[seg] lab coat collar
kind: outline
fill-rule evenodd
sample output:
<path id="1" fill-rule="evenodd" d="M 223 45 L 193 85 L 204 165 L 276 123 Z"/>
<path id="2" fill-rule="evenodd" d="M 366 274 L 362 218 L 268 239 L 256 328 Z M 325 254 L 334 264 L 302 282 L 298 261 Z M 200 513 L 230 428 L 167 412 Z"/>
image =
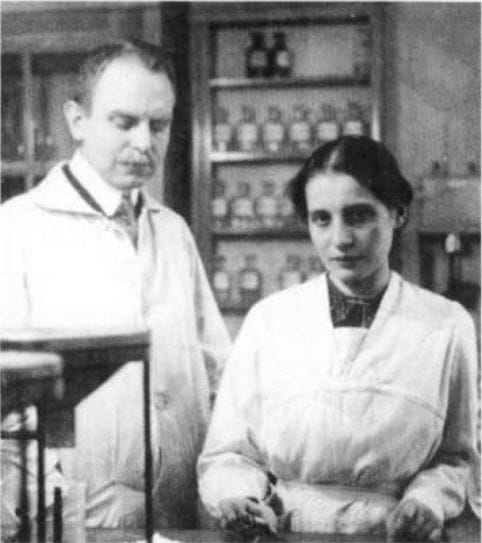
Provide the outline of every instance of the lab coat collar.
<path id="1" fill-rule="evenodd" d="M 88 215 L 101 216 L 102 214 L 94 209 L 80 196 L 67 179 L 61 168 L 67 163 L 63 161 L 54 166 L 40 184 L 30 192 L 32 198 L 35 203 L 42 208 L 57 211 L 86 214 Z M 140 189 L 143 199 L 143 208 L 149 211 L 156 212 L 161 210 L 163 206 L 160 204 L 143 189 Z"/>

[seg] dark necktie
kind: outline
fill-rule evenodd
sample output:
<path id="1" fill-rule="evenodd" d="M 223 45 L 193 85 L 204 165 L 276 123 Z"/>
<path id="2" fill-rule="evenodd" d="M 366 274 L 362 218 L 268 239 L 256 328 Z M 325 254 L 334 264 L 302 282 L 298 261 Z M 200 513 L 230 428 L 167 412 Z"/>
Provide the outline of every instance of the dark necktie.
<path id="1" fill-rule="evenodd" d="M 134 207 L 129 193 L 123 193 L 120 205 L 112 216 L 112 220 L 126 231 L 135 247 L 137 247 L 138 233 L 138 225 Z"/>

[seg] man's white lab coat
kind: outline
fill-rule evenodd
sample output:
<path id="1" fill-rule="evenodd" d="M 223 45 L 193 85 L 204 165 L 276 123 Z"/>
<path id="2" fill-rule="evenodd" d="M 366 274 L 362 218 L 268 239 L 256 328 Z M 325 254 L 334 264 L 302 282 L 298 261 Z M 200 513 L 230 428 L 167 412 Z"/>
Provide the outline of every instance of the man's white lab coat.
<path id="1" fill-rule="evenodd" d="M 473 323 L 463 307 L 409 283 L 393 272 L 371 328 L 332 328 L 325 276 L 275 294 L 256 305 L 249 314 L 238 337 L 224 374 L 206 443 L 198 465 L 201 498 L 213 515 L 219 515 L 218 504 L 222 498 L 247 496 L 263 499 L 268 491 L 267 471 L 279 479 L 274 489 L 282 499 L 286 511 L 292 511 L 292 529 L 296 531 L 346 532 L 381 532 L 387 515 L 401 497 L 414 497 L 427 506 L 443 521 L 458 515 L 464 506 L 469 464 L 475 460 L 476 382 L 476 348 Z"/>
<path id="2" fill-rule="evenodd" d="M 209 415 L 209 377 L 217 379 L 230 346 L 229 337 L 214 300 L 190 231 L 181 218 L 143 192 L 144 204 L 139 220 L 139 237 L 137 253 L 125 231 L 85 202 L 66 179 L 59 164 L 36 189 L 8 202 L 0 208 L 0 327 L 41 327 L 80 328 L 148 326 L 152 331 L 151 371 L 155 501 L 154 512 L 156 525 L 190 526 L 196 501 L 195 462 L 202 446 Z M 90 526 L 131 526 L 143 523 L 143 461 L 141 364 L 130 362 L 80 404 L 76 410 L 76 443 L 73 476 L 88 483 L 87 515 Z"/>

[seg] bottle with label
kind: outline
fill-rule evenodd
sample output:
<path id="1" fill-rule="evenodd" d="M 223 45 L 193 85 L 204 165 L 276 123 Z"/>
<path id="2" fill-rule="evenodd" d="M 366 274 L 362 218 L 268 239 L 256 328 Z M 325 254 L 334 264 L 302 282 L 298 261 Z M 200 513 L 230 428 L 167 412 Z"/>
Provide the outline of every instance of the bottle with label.
<path id="1" fill-rule="evenodd" d="M 262 194 L 256 199 L 255 204 L 256 217 L 259 224 L 262 228 L 267 228 L 269 229 L 276 228 L 278 224 L 278 202 L 275 193 L 275 186 L 274 182 L 268 180 L 263 182 L 262 186 L 263 188 Z"/>
<path id="2" fill-rule="evenodd" d="M 340 127 L 337 118 L 336 108 L 329 104 L 322 104 L 321 109 L 321 114 L 316 125 L 316 141 L 318 145 L 320 145 L 338 138 L 340 134 Z"/>
<path id="3" fill-rule="evenodd" d="M 290 77 L 292 70 L 292 53 L 288 48 L 286 42 L 286 33 L 281 31 L 273 33 L 274 42 L 272 47 L 269 51 L 269 74 L 273 77 Z"/>
<path id="4" fill-rule="evenodd" d="M 244 231 L 253 228 L 255 222 L 254 207 L 253 202 L 250 196 L 250 184 L 246 182 L 240 182 L 238 185 L 238 191 L 236 197 L 231 200 L 231 227 L 237 231 Z"/>
<path id="5" fill-rule="evenodd" d="M 306 280 L 309 280 L 319 276 L 323 271 L 323 266 L 318 256 L 313 256 L 309 257 L 308 262 L 308 268 L 306 276 Z"/>
<path id="6" fill-rule="evenodd" d="M 221 107 L 216 110 L 213 138 L 213 145 L 215 150 L 224 152 L 228 150 L 230 146 L 233 133 L 233 129 L 229 121 L 229 114 L 226 108 Z"/>
<path id="7" fill-rule="evenodd" d="M 228 200 L 226 197 L 226 186 L 224 182 L 219 180 L 214 183 L 213 190 L 213 197 L 211 201 L 211 207 L 212 225 L 214 229 L 221 229 L 228 226 L 229 218 L 229 205 Z"/>
<path id="8" fill-rule="evenodd" d="M 370 30 L 369 26 L 361 26 L 356 28 L 353 40 L 353 74 L 356 79 L 365 81 L 369 79 L 371 66 L 370 58 L 371 54 L 370 35 Z"/>
<path id="9" fill-rule="evenodd" d="M 242 117 L 236 128 L 236 137 L 239 151 L 250 152 L 256 150 L 258 143 L 258 128 L 256 122 L 256 114 L 254 108 L 243 104 L 242 109 Z"/>
<path id="10" fill-rule="evenodd" d="M 285 190 L 281 196 L 278 201 L 278 228 L 294 228 L 295 222 L 295 213 L 293 205 L 291 200 Z"/>
<path id="11" fill-rule="evenodd" d="M 275 106 L 268 106 L 268 117 L 262 126 L 262 139 L 265 150 L 269 152 L 280 152 L 283 146 L 285 135 L 285 128 L 282 122 L 282 117 L 281 110 Z"/>
<path id="12" fill-rule="evenodd" d="M 304 280 L 304 275 L 300 268 L 301 260 L 299 256 L 291 254 L 287 255 L 285 267 L 280 270 L 279 276 L 278 280 L 280 289 L 285 289 L 298 284 L 302 283 Z"/>
<path id="13" fill-rule="evenodd" d="M 296 152 L 307 152 L 311 150 L 312 145 L 311 140 L 312 142 L 311 126 L 309 122 L 309 111 L 304 105 L 295 105 L 293 112 L 293 118 L 289 128 L 289 137 L 292 149 Z"/>
<path id="14" fill-rule="evenodd" d="M 217 301 L 220 305 L 224 305 L 228 304 L 231 298 L 231 288 L 232 284 L 231 275 L 225 268 L 226 258 L 222 255 L 216 255 L 214 258 L 214 263 L 212 279 L 213 290 Z"/>
<path id="15" fill-rule="evenodd" d="M 262 286 L 262 277 L 260 271 L 257 269 L 256 264 L 257 260 L 256 255 L 249 254 L 246 255 L 245 266 L 240 270 L 239 275 L 240 296 L 241 304 L 246 307 L 250 306 L 256 302 L 261 298 Z"/>
<path id="16" fill-rule="evenodd" d="M 346 117 L 344 121 L 342 130 L 344 135 L 364 135 L 364 124 L 362 118 L 361 108 L 359 104 L 354 102 L 349 102 L 347 106 L 347 112 Z"/>
<path id="17" fill-rule="evenodd" d="M 251 39 L 251 43 L 246 51 L 246 76 L 250 78 L 260 77 L 264 77 L 267 75 L 269 68 L 269 54 L 265 42 L 265 37 L 263 33 L 258 31 L 254 31 L 250 33 Z"/>

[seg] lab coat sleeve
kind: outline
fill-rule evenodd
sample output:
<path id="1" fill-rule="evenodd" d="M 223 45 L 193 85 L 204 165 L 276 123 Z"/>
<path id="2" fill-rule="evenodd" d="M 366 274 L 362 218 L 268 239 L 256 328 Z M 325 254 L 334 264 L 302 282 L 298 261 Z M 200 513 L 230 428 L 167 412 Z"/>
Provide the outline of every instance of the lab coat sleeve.
<path id="1" fill-rule="evenodd" d="M 268 483 L 265 457 L 256 440 L 261 422 L 261 399 L 257 366 L 259 324 L 252 311 L 248 315 L 237 338 L 222 379 L 213 415 L 203 451 L 198 462 L 199 492 L 204 505 L 210 514 L 215 517 L 220 517 L 219 501 L 226 498 L 254 497 L 261 501 L 267 495 Z"/>
<path id="2" fill-rule="evenodd" d="M 197 332 L 206 368 L 212 395 L 217 391 L 224 366 L 231 349 L 231 341 L 224 322 L 219 310 L 209 283 L 200 257 L 191 233 L 186 225 L 185 230 L 191 261 L 191 267 L 194 286 L 194 299 L 196 318 Z"/>
<path id="3" fill-rule="evenodd" d="M 0 328 L 14 328 L 27 326 L 29 322 L 29 303 L 26 279 L 25 248 L 22 234 L 23 218 L 16 215 L 17 202 L 9 202 L 0 207 Z"/>
<path id="4" fill-rule="evenodd" d="M 441 443 L 437 452 L 429 466 L 418 474 L 406 488 L 403 498 L 414 498 L 426 505 L 443 521 L 456 517 L 462 512 L 465 504 L 468 479 L 477 469 L 477 465 L 480 461 L 476 447 L 476 395 L 477 369 L 476 346 L 474 325 L 468 313 L 460 308 L 453 329 L 452 342 L 449 349 L 450 371 L 449 394 L 444 429 Z"/>

